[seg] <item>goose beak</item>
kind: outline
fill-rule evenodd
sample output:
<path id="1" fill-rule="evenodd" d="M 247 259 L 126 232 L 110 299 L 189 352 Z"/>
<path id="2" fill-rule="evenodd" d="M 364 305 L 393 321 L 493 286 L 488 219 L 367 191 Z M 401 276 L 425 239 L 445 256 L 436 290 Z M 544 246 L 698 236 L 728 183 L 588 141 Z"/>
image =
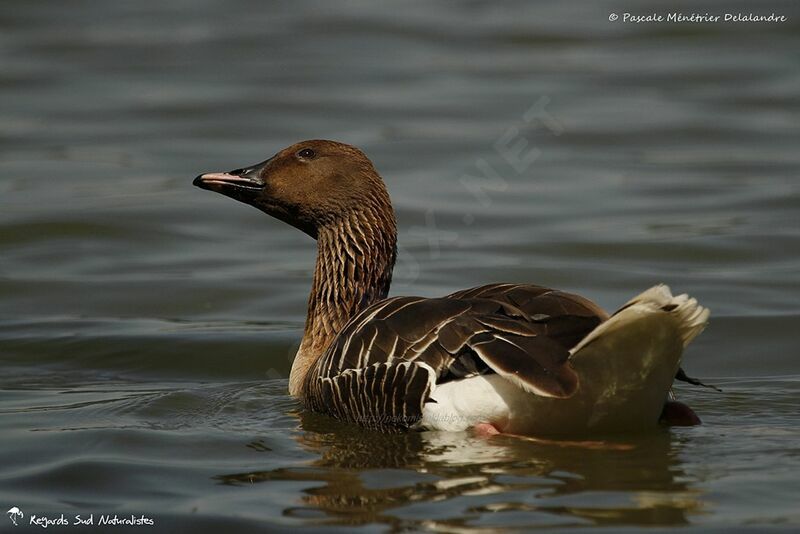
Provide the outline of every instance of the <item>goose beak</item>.
<path id="1" fill-rule="evenodd" d="M 241 201 L 247 202 L 256 198 L 264 189 L 265 183 L 261 176 L 261 171 L 269 160 L 246 168 L 237 169 L 227 172 L 214 172 L 201 174 L 194 179 L 193 185 L 203 189 L 214 191 Z"/>
<path id="2" fill-rule="evenodd" d="M 264 188 L 264 183 L 257 175 L 253 176 L 245 174 L 235 174 L 237 171 L 228 172 L 206 173 L 198 176 L 193 180 L 193 185 L 205 189 L 227 194 L 227 190 L 260 191 Z"/>

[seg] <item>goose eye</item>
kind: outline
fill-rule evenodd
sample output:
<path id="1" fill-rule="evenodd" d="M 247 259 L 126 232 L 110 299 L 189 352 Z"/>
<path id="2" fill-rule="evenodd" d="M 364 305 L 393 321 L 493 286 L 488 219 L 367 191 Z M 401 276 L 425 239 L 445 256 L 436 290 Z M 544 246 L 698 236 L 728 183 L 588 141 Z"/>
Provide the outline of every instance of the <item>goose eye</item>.
<path id="1" fill-rule="evenodd" d="M 308 148 L 307 148 L 300 150 L 297 155 L 301 158 L 307 159 L 311 159 L 315 157 L 315 153 L 312 149 Z"/>

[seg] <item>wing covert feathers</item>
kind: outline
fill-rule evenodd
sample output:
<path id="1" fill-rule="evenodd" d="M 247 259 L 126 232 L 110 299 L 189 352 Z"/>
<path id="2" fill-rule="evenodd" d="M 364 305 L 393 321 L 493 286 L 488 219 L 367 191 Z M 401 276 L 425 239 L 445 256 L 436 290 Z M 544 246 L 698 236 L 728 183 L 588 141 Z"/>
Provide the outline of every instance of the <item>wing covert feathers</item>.
<path id="1" fill-rule="evenodd" d="M 567 363 L 570 351 L 544 336 L 528 336 L 498 333 L 474 337 L 470 346 L 492 370 L 524 390 L 541 396 L 565 398 L 571 396 L 576 390 L 578 383 L 577 375 Z"/>
<path id="2" fill-rule="evenodd" d="M 339 418 L 382 429 L 410 427 L 419 419 L 424 406 L 437 384 L 488 373 L 501 375 L 524 390 L 541 396 L 562 398 L 572 396 L 579 382 L 568 361 L 569 349 L 605 319 L 604 312 L 588 301 L 577 296 L 536 286 L 513 284 L 493 284 L 458 292 L 443 298 L 397 297 L 385 300 L 366 309 L 349 322 L 310 371 L 304 397 L 310 408 Z"/>

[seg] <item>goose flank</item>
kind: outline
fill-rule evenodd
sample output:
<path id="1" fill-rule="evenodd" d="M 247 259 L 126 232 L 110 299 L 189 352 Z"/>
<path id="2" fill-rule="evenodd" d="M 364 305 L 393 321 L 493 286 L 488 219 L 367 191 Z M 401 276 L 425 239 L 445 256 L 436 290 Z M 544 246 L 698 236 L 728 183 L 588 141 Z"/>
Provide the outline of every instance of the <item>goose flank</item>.
<path id="1" fill-rule="evenodd" d="M 461 291 L 439 298 L 387 297 L 397 253 L 395 216 L 386 187 L 370 160 L 359 149 L 341 142 L 309 139 L 286 148 L 261 163 L 227 172 L 201 174 L 193 184 L 244 202 L 303 231 L 316 240 L 318 249 L 303 337 L 289 376 L 289 392 L 311 410 L 384 431 L 423 429 L 460 431 L 472 428 L 524 435 L 574 435 L 642 431 L 656 426 L 661 417 L 679 425 L 700 422 L 690 408 L 668 399 L 675 377 L 695 383 L 680 367 L 683 349 L 707 324 L 709 312 L 686 295 L 673 296 L 667 287 L 660 284 L 640 294 L 611 316 L 585 297 L 534 285 L 495 283 Z"/>

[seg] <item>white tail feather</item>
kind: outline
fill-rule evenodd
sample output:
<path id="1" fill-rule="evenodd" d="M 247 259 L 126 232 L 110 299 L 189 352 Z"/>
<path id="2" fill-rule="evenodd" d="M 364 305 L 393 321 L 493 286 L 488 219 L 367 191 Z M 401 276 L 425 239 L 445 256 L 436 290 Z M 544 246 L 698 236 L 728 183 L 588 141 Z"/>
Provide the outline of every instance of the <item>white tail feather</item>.
<path id="1" fill-rule="evenodd" d="M 710 313 L 708 309 L 700 305 L 697 300 L 685 294 L 673 296 L 668 286 L 664 284 L 659 284 L 648 289 L 628 302 L 606 321 L 597 327 L 570 351 L 572 355 L 602 335 L 626 322 L 630 313 L 645 314 L 661 312 L 668 313 L 677 319 L 678 326 L 684 349 L 706 327 Z"/>

